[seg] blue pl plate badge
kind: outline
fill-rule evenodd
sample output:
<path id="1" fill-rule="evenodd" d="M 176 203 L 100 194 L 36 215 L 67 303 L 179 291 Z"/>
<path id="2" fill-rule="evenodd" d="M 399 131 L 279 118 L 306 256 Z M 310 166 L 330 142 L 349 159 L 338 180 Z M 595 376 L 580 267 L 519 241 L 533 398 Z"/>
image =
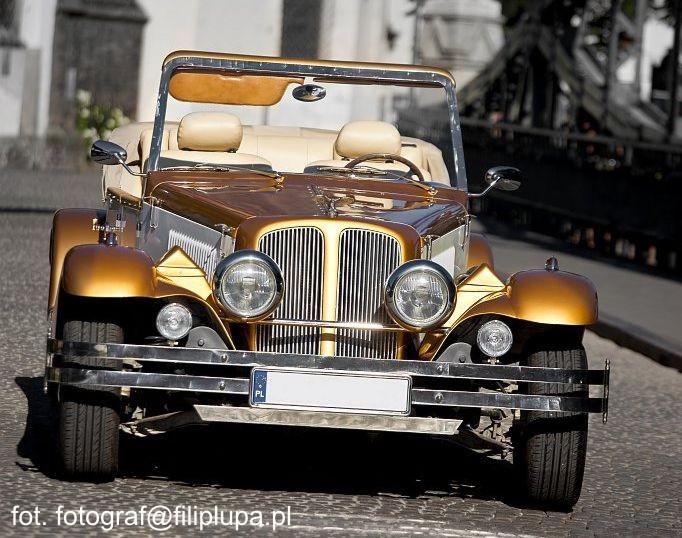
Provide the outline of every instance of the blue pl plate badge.
<path id="1" fill-rule="evenodd" d="M 252 386 L 252 396 L 251 398 L 253 403 L 266 403 L 267 375 L 267 371 L 259 370 L 254 371 Z"/>

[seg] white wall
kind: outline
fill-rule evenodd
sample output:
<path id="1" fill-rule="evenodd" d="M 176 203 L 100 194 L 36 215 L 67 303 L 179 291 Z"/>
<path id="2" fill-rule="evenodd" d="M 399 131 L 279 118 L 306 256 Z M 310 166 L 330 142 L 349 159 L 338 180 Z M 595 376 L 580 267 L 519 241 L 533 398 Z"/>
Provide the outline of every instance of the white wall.
<path id="1" fill-rule="evenodd" d="M 44 135 L 48 126 L 53 46 L 55 18 L 57 0 L 24 0 L 21 24 L 21 39 L 29 49 L 40 49 L 40 78 L 37 123 L 37 134 Z"/>
<path id="2" fill-rule="evenodd" d="M 21 119 L 23 84 L 26 54 L 24 49 L 8 47 L 9 48 L 0 48 L 1 61 L 9 68 L 7 74 L 0 74 L 0 136 L 7 137 L 11 137 L 18 136 Z"/>
<path id="3" fill-rule="evenodd" d="M 172 50 L 187 49 L 279 56 L 280 52 L 282 8 L 282 0 L 263 0 L 247 2 L 236 0 L 138 0 L 149 18 L 145 31 L 142 51 L 138 107 L 138 120 L 153 121 L 162 59 Z M 379 61 L 410 63 L 413 20 L 404 16 L 411 8 L 410 0 L 323 0 L 319 48 L 319 57 L 326 59 Z M 365 88 L 346 85 L 330 85 L 327 99 L 315 104 L 297 102 L 287 95 L 279 105 L 268 110 L 262 107 L 214 107 L 219 110 L 236 112 L 245 123 L 337 128 L 353 118 L 393 119 L 387 113 L 391 103 L 392 88 Z M 171 97 L 166 118 L 177 120 L 198 106 L 174 101 Z M 393 50 L 389 50 L 385 35 L 389 24 L 398 34 Z"/>
<path id="4" fill-rule="evenodd" d="M 25 47 L 10 49 L 9 74 L 0 77 L 0 136 L 37 135 L 44 135 L 47 129 L 50 93 L 52 52 L 55 13 L 57 0 L 23 0 L 19 5 L 19 40 Z M 30 87 L 26 86 L 25 74 L 37 72 L 37 79 L 30 80 Z M 22 126 L 22 117 L 25 121 Z"/>
<path id="5" fill-rule="evenodd" d="M 151 121 L 154 115 L 162 62 L 166 55 L 174 50 L 187 49 L 246 54 L 279 55 L 280 46 L 281 18 L 281 0 L 242 1 L 238 0 L 137 0 L 149 18 L 144 33 L 141 61 L 138 103 L 138 120 Z M 170 98 L 166 119 L 179 119 L 193 108 L 190 104 L 177 102 Z M 262 111 L 253 106 L 247 111 L 242 109 L 240 113 L 244 123 L 261 123 Z M 221 110 L 230 110 L 227 106 Z"/>

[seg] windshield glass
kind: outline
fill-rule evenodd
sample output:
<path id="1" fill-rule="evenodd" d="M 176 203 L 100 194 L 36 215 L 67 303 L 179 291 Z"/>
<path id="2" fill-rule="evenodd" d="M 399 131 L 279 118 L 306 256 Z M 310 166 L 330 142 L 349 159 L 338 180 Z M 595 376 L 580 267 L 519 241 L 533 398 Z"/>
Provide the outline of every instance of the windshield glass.
<path id="1" fill-rule="evenodd" d="M 447 76 L 423 70 L 415 73 L 396 71 L 367 72 L 354 70 L 365 78 L 354 80 L 334 78 L 345 74 L 343 69 L 333 69 L 334 76 L 298 76 L 299 72 L 315 69 L 325 73 L 329 66 L 286 65 L 286 76 L 264 74 L 267 63 L 261 72 L 218 75 L 214 72 L 186 70 L 164 71 L 169 90 L 165 96 L 161 94 L 150 155 L 151 169 L 180 169 L 198 166 L 220 170 L 244 169 L 288 173 L 351 175 L 395 181 L 410 180 L 459 186 L 466 185 L 456 112 L 453 106 L 454 86 Z M 425 128 L 433 123 L 420 124 L 408 113 L 418 107 L 427 109 L 443 121 L 440 129 Z M 420 77 L 414 83 L 403 78 Z M 163 141 L 159 135 L 163 128 Z"/>

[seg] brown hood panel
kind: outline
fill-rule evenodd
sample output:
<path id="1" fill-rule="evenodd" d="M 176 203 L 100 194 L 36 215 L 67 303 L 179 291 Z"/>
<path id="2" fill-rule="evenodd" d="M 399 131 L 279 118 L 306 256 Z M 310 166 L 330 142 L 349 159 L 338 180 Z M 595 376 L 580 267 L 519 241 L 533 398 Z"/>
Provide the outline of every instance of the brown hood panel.
<path id="1" fill-rule="evenodd" d="M 299 174 L 287 174 L 279 185 L 273 178 L 246 172 L 167 171 L 150 173 L 148 193 L 160 200 L 162 207 L 209 226 L 221 223 L 236 227 L 250 217 L 331 217 L 335 211 L 340 218 L 368 218 L 409 225 L 421 235 L 440 235 L 466 221 L 466 194 L 461 191 L 438 185 L 438 192 L 432 197 L 420 187 L 404 181 L 393 181 Z"/>

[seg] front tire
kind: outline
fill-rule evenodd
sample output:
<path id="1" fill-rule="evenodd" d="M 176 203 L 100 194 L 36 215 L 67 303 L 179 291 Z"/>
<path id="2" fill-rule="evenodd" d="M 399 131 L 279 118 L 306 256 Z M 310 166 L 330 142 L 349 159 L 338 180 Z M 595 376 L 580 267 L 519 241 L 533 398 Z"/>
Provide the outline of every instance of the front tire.
<path id="1" fill-rule="evenodd" d="M 551 509 L 570 510 L 577 502 L 581 492 L 586 458 L 588 421 L 587 413 L 545 412 L 522 412 L 518 435 L 515 439 L 514 462 L 520 473 L 521 484 L 526 497 L 532 504 Z M 584 348 L 580 346 L 572 349 L 543 350 L 534 352 L 527 356 L 526 365 L 532 366 L 569 369 L 587 369 L 587 360 Z M 538 394 L 576 396 L 586 396 L 590 393 L 585 385 L 529 383 L 528 394 Z"/>
<path id="2" fill-rule="evenodd" d="M 118 395 L 110 391 L 90 390 L 63 386 L 61 391 L 59 436 L 62 467 L 66 478 L 75 479 L 89 479 L 97 481 L 113 479 L 118 469 L 119 427 L 120 422 L 119 409 L 120 401 Z M 123 343 L 123 332 L 120 326 L 112 323 L 83 321 L 66 321 L 63 330 L 63 340 L 68 341 L 99 343 Z M 78 364 L 73 366 L 82 368 L 93 367 L 101 368 L 111 366 L 106 359 L 78 358 Z"/>

